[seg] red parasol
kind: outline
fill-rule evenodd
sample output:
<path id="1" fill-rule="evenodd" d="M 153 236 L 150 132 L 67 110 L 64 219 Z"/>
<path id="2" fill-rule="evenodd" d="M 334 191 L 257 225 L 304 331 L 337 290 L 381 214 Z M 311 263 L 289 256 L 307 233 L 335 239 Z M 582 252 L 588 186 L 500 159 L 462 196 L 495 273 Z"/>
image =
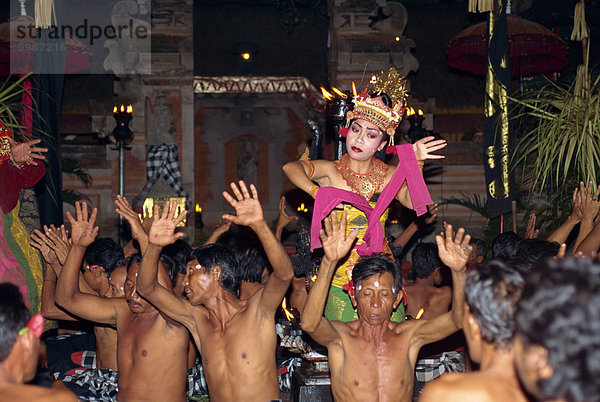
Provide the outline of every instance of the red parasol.
<path id="1" fill-rule="evenodd" d="M 548 29 L 537 23 L 523 19 L 518 16 L 508 14 L 507 19 L 509 49 L 510 55 L 511 75 L 515 76 L 528 74 L 560 71 L 566 66 L 568 47 L 565 41 Z M 448 65 L 452 68 L 484 76 L 486 69 L 486 43 L 487 23 L 484 22 L 471 26 L 460 33 L 449 42 L 445 50 L 448 55 Z"/>

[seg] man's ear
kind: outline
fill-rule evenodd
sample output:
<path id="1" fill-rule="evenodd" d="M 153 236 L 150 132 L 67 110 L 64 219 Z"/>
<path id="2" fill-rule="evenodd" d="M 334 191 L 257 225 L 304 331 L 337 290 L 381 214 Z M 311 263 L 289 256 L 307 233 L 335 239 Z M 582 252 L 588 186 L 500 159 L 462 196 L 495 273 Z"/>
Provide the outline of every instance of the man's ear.
<path id="1" fill-rule="evenodd" d="M 210 273 L 211 278 L 216 282 L 219 282 L 221 275 L 221 268 L 217 265 L 213 267 L 212 266 Z"/>
<path id="2" fill-rule="evenodd" d="M 355 308 L 357 307 L 357 303 L 356 300 L 355 295 L 351 295 L 349 294 L 350 299 L 353 306 Z"/>
<path id="3" fill-rule="evenodd" d="M 478 264 L 481 264 L 484 260 L 484 256 L 477 256 L 477 259 L 476 260 Z"/>
<path id="4" fill-rule="evenodd" d="M 403 299 L 404 292 L 402 288 L 396 295 L 396 298 L 393 304 L 393 309 L 396 309 L 400 303 Z"/>
<path id="5" fill-rule="evenodd" d="M 481 343 L 481 330 L 479 325 L 473 315 L 468 311 L 465 312 L 466 316 L 466 327 L 468 327 L 463 329 L 463 330 L 469 331 L 471 338 L 474 342 Z"/>
<path id="6" fill-rule="evenodd" d="M 37 357 L 38 351 L 38 343 L 37 339 L 33 333 L 33 331 L 28 329 L 22 334 L 18 336 L 14 346 L 13 345 L 13 350 L 26 358 L 29 356 L 36 355 Z M 15 347 L 19 347 L 20 351 L 16 351 Z"/>
<path id="7" fill-rule="evenodd" d="M 539 345 L 528 345 L 527 348 L 527 353 L 533 356 L 532 360 L 534 363 L 534 369 L 538 378 L 541 379 L 547 379 L 553 376 L 554 371 L 551 365 L 548 360 L 548 351 L 543 346 Z"/>
<path id="8" fill-rule="evenodd" d="M 96 278 L 100 278 L 105 272 L 104 268 L 102 267 L 96 267 L 92 272 Z"/>

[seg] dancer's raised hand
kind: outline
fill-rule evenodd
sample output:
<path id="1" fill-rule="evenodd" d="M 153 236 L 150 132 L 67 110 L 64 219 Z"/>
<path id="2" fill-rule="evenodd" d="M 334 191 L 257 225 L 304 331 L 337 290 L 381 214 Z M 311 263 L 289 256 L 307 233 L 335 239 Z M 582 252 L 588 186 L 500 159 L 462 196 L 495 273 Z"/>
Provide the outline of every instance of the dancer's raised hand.
<path id="1" fill-rule="evenodd" d="M 434 152 L 442 149 L 447 146 L 447 142 L 443 139 L 437 140 L 433 136 L 429 136 L 421 139 L 417 141 L 413 144 L 413 149 L 415 153 L 417 160 L 422 161 L 429 159 L 442 159 L 446 157 L 443 155 L 431 154 Z"/>

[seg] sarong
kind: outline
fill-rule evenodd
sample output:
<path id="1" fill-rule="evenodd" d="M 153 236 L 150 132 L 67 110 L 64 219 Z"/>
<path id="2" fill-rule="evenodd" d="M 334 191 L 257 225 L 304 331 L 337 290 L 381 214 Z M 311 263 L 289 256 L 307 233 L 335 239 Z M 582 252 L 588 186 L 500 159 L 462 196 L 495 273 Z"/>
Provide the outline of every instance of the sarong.
<path id="1" fill-rule="evenodd" d="M 417 393 L 421 392 L 426 383 L 439 377 L 443 374 L 449 372 L 465 372 L 465 365 L 464 352 L 449 351 L 443 353 L 440 355 L 423 358 L 418 360 L 415 369 L 415 381 L 414 392 Z"/>
<path id="2" fill-rule="evenodd" d="M 116 397 L 118 392 L 118 372 L 108 369 L 99 369 L 88 369 L 77 374 L 69 375 L 59 375 L 57 379 L 63 382 L 68 389 L 75 393 L 78 398 L 83 401 L 116 401 Z"/>

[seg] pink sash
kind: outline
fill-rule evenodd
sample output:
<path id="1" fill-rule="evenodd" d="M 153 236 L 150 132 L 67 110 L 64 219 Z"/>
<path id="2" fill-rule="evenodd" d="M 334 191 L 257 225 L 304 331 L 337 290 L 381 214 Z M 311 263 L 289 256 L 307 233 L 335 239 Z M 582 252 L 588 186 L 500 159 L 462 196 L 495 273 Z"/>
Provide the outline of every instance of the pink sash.
<path id="1" fill-rule="evenodd" d="M 322 246 L 319 235 L 322 220 L 341 202 L 349 203 L 363 212 L 369 222 L 363 238 L 365 243 L 358 245 L 356 249 L 359 255 L 364 256 L 381 253 L 384 242 L 384 234 L 379 220 L 406 180 L 413 206 L 418 216 L 427 212 L 427 205 L 433 203 L 430 197 L 411 144 L 396 145 L 399 163 L 390 181 L 381 193 L 373 209 L 364 197 L 352 192 L 332 187 L 323 187 L 318 190 L 315 199 L 311 225 L 311 251 Z"/>

